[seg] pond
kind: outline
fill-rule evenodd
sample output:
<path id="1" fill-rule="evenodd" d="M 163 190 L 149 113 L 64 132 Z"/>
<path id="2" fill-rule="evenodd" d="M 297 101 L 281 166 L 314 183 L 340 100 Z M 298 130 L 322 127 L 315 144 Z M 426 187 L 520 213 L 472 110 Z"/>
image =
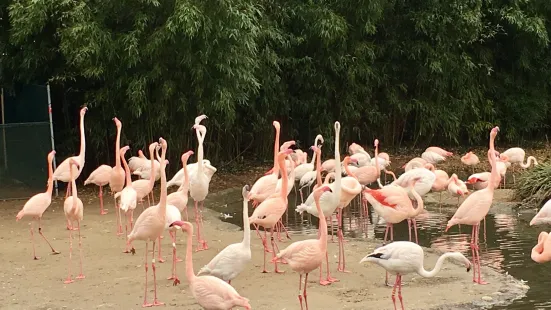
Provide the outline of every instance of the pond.
<path id="1" fill-rule="evenodd" d="M 525 280 L 530 287 L 526 296 L 505 307 L 496 307 L 492 309 L 518 309 L 526 310 L 551 308 L 551 294 L 549 294 L 551 285 L 551 264 L 538 264 L 531 260 L 530 254 L 532 248 L 537 242 L 537 235 L 548 227 L 544 226 L 529 227 L 529 221 L 536 214 L 536 209 L 516 211 L 505 203 L 495 203 L 486 218 L 486 230 L 484 234 L 481 224 L 480 239 L 480 247 L 481 263 L 503 273 L 508 273 L 518 279 Z M 469 246 L 471 230 L 471 226 L 453 227 L 448 232 L 444 232 L 447 222 L 453 215 L 456 209 L 456 205 L 440 205 L 427 203 L 425 212 L 417 218 L 417 222 L 419 230 L 419 242 L 421 246 L 436 248 L 443 251 L 458 251 L 464 254 L 467 258 L 471 259 L 471 252 Z M 359 199 L 356 199 L 349 207 L 345 209 L 344 224 L 345 235 L 349 238 L 365 238 L 382 240 L 384 236 L 385 224 L 370 207 L 370 213 L 368 221 L 359 216 Z M 317 232 L 317 218 L 312 217 L 307 214 L 301 215 L 295 212 L 295 196 L 292 191 L 289 197 L 289 210 L 283 217 L 284 222 L 290 234 L 309 234 Z M 242 201 L 238 200 L 239 195 L 224 206 L 212 207 L 217 211 L 233 216 L 223 220 L 242 227 Z M 408 240 L 407 224 L 404 222 L 394 226 L 394 240 Z M 429 270 L 434 266 L 424 266 Z"/>

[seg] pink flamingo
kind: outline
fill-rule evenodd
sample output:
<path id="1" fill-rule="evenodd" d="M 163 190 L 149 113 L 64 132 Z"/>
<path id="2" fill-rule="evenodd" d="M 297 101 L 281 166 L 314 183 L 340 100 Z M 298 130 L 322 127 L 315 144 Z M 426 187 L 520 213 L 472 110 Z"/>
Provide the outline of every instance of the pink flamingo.
<path id="1" fill-rule="evenodd" d="M 194 152 L 190 150 L 182 155 L 181 160 L 184 168 L 184 180 L 177 191 L 172 193 L 167 196 L 167 204 L 176 206 L 181 213 L 185 211 L 186 221 L 188 221 L 188 216 L 187 207 L 189 187 L 189 175 L 187 166 L 187 162 L 190 156 L 194 154 Z"/>
<path id="2" fill-rule="evenodd" d="M 159 204 L 148 208 L 143 211 L 137 219 L 131 232 L 128 234 L 127 239 L 128 244 L 131 245 L 133 240 L 142 240 L 146 242 L 145 257 L 145 286 L 143 307 L 157 306 L 165 304 L 157 300 L 157 293 L 156 272 L 155 259 L 155 242 L 161 235 L 165 228 L 167 190 L 166 183 L 165 160 L 167 145 L 166 141 L 161 137 L 159 141 L 162 150 L 161 157 L 161 191 Z M 151 304 L 147 302 L 147 281 L 148 265 L 147 261 L 149 241 L 153 242 L 152 252 L 152 261 L 151 266 L 153 271 L 154 291 L 154 302 Z M 135 254 L 135 250 L 132 245 L 131 250 L 132 254 Z"/>
<path id="3" fill-rule="evenodd" d="M 483 172 L 481 173 L 472 174 L 472 175 L 468 177 L 466 184 L 470 184 L 473 185 L 474 189 L 479 190 L 486 188 L 488 184 L 488 180 L 490 179 L 491 172 Z"/>
<path id="4" fill-rule="evenodd" d="M 40 259 L 36 255 L 34 237 L 34 222 L 38 219 L 38 231 L 39 233 L 49 246 L 53 254 L 61 254 L 54 249 L 42 232 L 41 223 L 41 219 L 43 214 L 49 206 L 50 206 L 53 188 L 53 171 L 52 164 L 56 151 L 52 151 L 47 155 L 48 169 L 48 175 L 47 188 L 46 192 L 37 194 L 33 196 L 26 202 L 21 211 L 19 211 L 16 217 L 16 222 L 26 216 L 32 217 L 32 221 L 30 226 L 30 230 L 33 249 L 33 256 L 34 260 Z"/>
<path id="5" fill-rule="evenodd" d="M 274 120 L 273 125 L 276 131 L 274 146 L 274 164 L 270 175 L 265 175 L 258 179 L 253 185 L 249 194 L 250 195 L 249 200 L 253 200 L 253 207 L 255 207 L 259 204 L 264 201 L 275 192 L 275 189 L 277 184 L 279 171 L 278 167 L 277 156 L 279 148 L 280 132 L 280 123 Z"/>
<path id="6" fill-rule="evenodd" d="M 115 145 L 115 165 L 112 169 L 110 176 L 109 182 L 109 186 L 112 194 L 118 193 L 123 190 L 125 181 L 125 170 L 121 167 L 120 150 L 120 138 L 122 127 L 122 123 L 115 117 L 113 120 L 117 128 L 117 133 Z M 115 206 L 117 213 L 117 235 L 122 234 L 122 224 L 120 221 L 120 210 L 115 199 Z"/>
<path id="7" fill-rule="evenodd" d="M 456 224 L 472 225 L 471 246 L 473 258 L 473 262 L 475 265 L 473 272 L 473 282 L 480 284 L 488 284 L 481 280 L 480 265 L 478 234 L 480 222 L 485 218 L 492 204 L 494 195 L 494 186 L 488 186 L 484 189 L 473 193 L 465 199 L 452 218 L 448 222 L 446 229 L 447 230 Z M 489 184 L 494 184 L 494 180 L 499 177 L 497 173 L 494 143 L 495 138 L 500 128 L 496 126 L 491 131 L 488 155 L 492 169 Z M 478 278 L 475 277 L 478 272 Z"/>
<path id="8" fill-rule="evenodd" d="M 198 167 L 195 173 L 190 176 L 190 196 L 194 199 L 195 207 L 195 218 L 197 227 L 197 241 L 198 239 L 197 251 L 207 250 L 208 248 L 207 242 L 201 236 L 201 230 L 203 221 L 202 216 L 202 211 L 204 207 L 204 202 L 209 191 L 210 178 L 205 173 L 203 162 L 203 144 L 206 133 L 206 126 L 195 124 L 193 127 L 196 131 L 197 138 L 199 142 L 198 145 L 198 158 L 197 156 Z M 201 204 L 201 210 L 199 210 L 198 205 L 199 201 Z"/>
<path id="9" fill-rule="evenodd" d="M 176 268 L 176 263 L 182 261 L 181 259 L 177 258 L 176 247 L 176 232 L 182 228 L 176 225 L 170 225 L 173 223 L 178 221 L 182 221 L 182 215 L 178 208 L 173 205 L 167 204 L 166 209 L 165 228 L 169 233 L 171 238 L 173 251 L 172 252 L 172 272 L 171 276 L 166 279 L 173 280 L 173 286 L 179 285 L 180 281 L 177 275 Z M 162 263 L 164 262 L 161 256 L 161 235 L 158 241 L 159 246 L 158 249 L 158 261 Z"/>
<path id="10" fill-rule="evenodd" d="M 294 242 L 286 248 L 279 252 L 273 260 L 275 262 L 279 259 L 285 259 L 293 271 L 298 272 L 300 277 L 299 282 L 299 300 L 302 310 L 303 308 L 302 298 L 304 298 L 306 309 L 308 309 L 307 292 L 308 274 L 320 266 L 320 269 L 327 254 L 327 223 L 324 216 L 319 216 L 319 239 L 313 239 Z M 322 186 L 314 191 L 314 198 L 318 214 L 322 214 L 320 203 L 320 198 L 324 192 L 331 192 L 330 186 Z M 303 273 L 305 275 L 303 295 L 300 294 Z"/>
<path id="11" fill-rule="evenodd" d="M 534 156 L 528 156 L 526 163 L 524 163 L 525 156 L 525 152 L 522 148 L 514 147 L 515 148 L 510 148 L 503 152 L 500 156 L 502 160 L 507 161 L 512 164 L 517 164 L 521 166 L 521 167 L 525 169 L 531 166 L 532 162 L 536 166 L 539 164 Z M 516 183 L 514 172 L 514 166 L 511 166 L 512 170 L 513 178 L 513 182 Z"/>
<path id="12" fill-rule="evenodd" d="M 474 167 L 480 163 L 478 156 L 471 151 L 470 151 L 461 157 L 461 162 L 466 165 L 472 167 L 472 172 L 474 173 Z"/>
<path id="13" fill-rule="evenodd" d="M 64 213 L 66 218 L 69 223 L 76 222 L 78 231 L 79 241 L 80 263 L 80 273 L 75 279 L 84 279 L 85 277 L 83 274 L 83 266 L 82 262 L 83 258 L 82 249 L 82 241 L 81 234 L 80 223 L 83 219 L 83 204 L 80 198 L 77 197 L 77 191 L 75 179 L 73 175 L 73 171 L 74 170 L 70 169 L 71 180 L 72 196 L 67 197 L 64 202 Z M 69 230 L 69 253 L 68 276 L 64 283 L 67 284 L 74 282 L 72 279 L 71 267 L 72 259 L 72 247 L 73 239 L 72 230 Z M 72 159 L 70 159 L 70 166 L 75 166 L 78 170 L 78 163 Z"/>
<path id="14" fill-rule="evenodd" d="M 551 200 L 548 200 L 542 207 L 536 215 L 534 216 L 530 222 L 530 226 L 537 225 L 547 224 L 551 224 Z"/>
<path id="15" fill-rule="evenodd" d="M 100 211 L 100 215 L 104 215 L 108 213 L 106 208 L 104 210 L 103 203 L 103 186 L 108 185 L 112 169 L 112 167 L 107 165 L 101 165 L 90 174 L 89 177 L 85 180 L 84 185 L 93 184 L 99 186 Z"/>
<path id="16" fill-rule="evenodd" d="M 339 257 L 338 266 L 337 270 L 341 272 L 348 272 L 345 268 L 345 262 L 344 245 L 345 241 L 342 229 L 343 217 L 343 209 L 348 206 L 353 199 L 359 194 L 360 194 L 362 189 L 362 185 L 358 181 L 356 177 L 353 173 L 348 170 L 348 165 L 350 162 L 354 162 L 356 161 L 348 156 L 344 160 L 344 166 L 348 176 L 341 179 L 342 185 L 341 184 L 342 191 L 341 196 L 337 213 L 337 217 L 338 227 L 337 233 L 339 244 Z M 378 143 L 378 140 L 375 141 Z"/>
<path id="17" fill-rule="evenodd" d="M 462 197 L 469 194 L 469 192 L 465 183 L 461 180 L 460 180 L 456 174 L 453 174 L 450 178 L 449 183 L 447 189 L 449 193 L 453 196 L 457 197 L 458 200 L 457 205 L 459 205 L 460 196 L 461 197 Z"/>
<path id="18" fill-rule="evenodd" d="M 442 192 L 446 190 L 447 190 L 449 182 L 450 182 L 450 178 L 447 172 L 443 170 L 437 169 L 436 170 L 433 164 L 427 163 L 425 167 L 433 172 L 435 176 L 435 180 L 431 188 L 431 191 L 436 192 L 440 192 L 440 199 L 439 204 L 441 204 L 442 196 Z"/>
<path id="19" fill-rule="evenodd" d="M 353 173 L 361 185 L 366 186 L 374 182 L 376 182 L 380 175 L 378 149 L 379 140 L 375 139 L 374 143 L 375 149 L 375 157 L 374 155 L 375 165 L 373 166 L 362 166 L 356 169 Z M 346 175 L 350 175 L 348 172 L 348 170 Z"/>
<path id="20" fill-rule="evenodd" d="M 186 258 L 186 275 L 192 295 L 200 306 L 206 309 L 231 309 L 234 307 L 242 307 L 248 310 L 252 309 L 248 299 L 243 297 L 228 283 L 216 277 L 208 275 L 200 276 L 196 276 L 193 268 L 192 245 L 193 225 L 188 222 L 177 221 L 171 224 L 179 226 L 187 233 Z"/>
<path id="21" fill-rule="evenodd" d="M 123 211 L 126 217 L 125 226 L 125 231 L 128 235 L 128 224 L 130 224 L 131 231 L 133 227 L 133 213 L 136 207 L 137 203 L 137 193 L 132 184 L 131 179 L 130 173 L 130 169 L 125 159 L 125 155 L 130 146 L 126 146 L 120 149 L 120 154 L 125 170 L 126 181 L 126 185 L 121 192 L 115 194 L 115 199 L 120 198 L 119 217 Z M 125 242 L 125 249 L 123 253 L 130 253 L 129 247 L 129 243 Z M 118 220 L 122 223 L 122 218 Z"/>
<path id="22" fill-rule="evenodd" d="M 462 254 L 458 252 L 448 252 L 439 257 L 433 270 L 429 272 L 425 270 L 423 265 L 424 257 L 424 252 L 422 247 L 414 243 L 406 241 L 397 241 L 376 249 L 373 253 L 369 254 L 362 259 L 359 263 L 368 262 L 375 263 L 392 273 L 396 275 L 396 281 L 391 296 L 395 310 L 397 309 L 396 304 L 396 289 L 398 289 L 398 296 L 402 309 L 404 309 L 403 300 L 401 292 L 402 282 L 402 276 L 411 273 L 416 273 L 423 277 L 428 278 L 433 277 L 439 273 L 446 259 L 452 259 L 460 263 L 465 264 L 468 273 L 471 267 L 471 262 Z"/>
<path id="23" fill-rule="evenodd" d="M 536 246 L 534 246 L 531 252 L 531 257 L 535 262 L 540 263 L 545 263 L 551 261 L 551 239 L 547 232 L 541 232 L 538 237 L 538 242 Z"/>
<path id="24" fill-rule="evenodd" d="M 444 157 L 448 157 L 453 156 L 453 153 L 445 150 L 439 147 L 437 147 L 431 146 L 433 147 L 429 147 L 424 151 L 427 152 L 433 152 L 439 155 Z"/>
<path id="25" fill-rule="evenodd" d="M 66 159 L 60 164 L 57 167 L 53 173 L 53 181 L 60 181 L 68 183 L 67 188 L 65 199 L 70 195 L 71 187 L 69 183 L 71 182 L 70 177 L 70 159 L 72 159 L 78 163 L 78 167 L 79 168 L 75 167 L 75 171 L 73 171 L 75 178 L 78 178 L 84 166 L 85 160 L 85 153 L 86 145 L 85 141 L 84 122 L 84 118 L 85 114 L 88 109 L 87 107 L 83 107 L 80 111 L 80 151 L 78 156 L 73 156 Z M 70 229 L 70 225 L 66 228 Z"/>
<path id="26" fill-rule="evenodd" d="M 411 160 L 401 167 L 405 169 L 405 172 L 407 172 L 413 169 L 417 168 L 421 168 L 425 166 L 428 162 L 424 159 L 419 157 L 418 157 L 411 159 Z"/>
<path id="27" fill-rule="evenodd" d="M 288 204 L 287 193 L 286 189 L 288 184 L 288 178 L 283 178 L 283 184 L 280 193 L 275 193 L 262 202 L 254 211 L 252 215 L 249 218 L 249 223 L 254 225 L 258 235 L 261 239 L 264 246 L 264 260 L 263 273 L 267 273 L 266 266 L 266 253 L 267 248 L 266 231 L 270 228 L 272 251 L 272 253 L 275 258 L 275 250 L 276 246 L 273 237 L 275 226 L 279 221 L 281 217 L 287 209 Z M 284 161 L 286 156 L 294 152 L 290 149 L 278 153 L 278 167 L 281 171 L 281 175 L 286 176 L 287 174 Z M 262 226 L 264 229 L 264 237 L 260 236 L 260 232 L 258 230 L 258 226 Z M 275 262 L 275 273 L 284 273 L 278 269 L 277 262 Z"/>
<path id="28" fill-rule="evenodd" d="M 152 191 L 155 183 L 156 172 L 154 162 L 155 164 L 155 160 L 150 160 L 150 168 L 149 179 L 140 179 L 132 182 L 132 186 L 135 190 L 137 194 L 137 200 L 142 203 L 142 209 L 143 207 L 143 199 L 147 196 L 149 201 L 149 195 Z M 150 157 L 153 158 L 155 149 L 158 147 L 158 143 L 154 142 L 149 145 L 149 149 Z M 149 207 L 151 205 L 149 202 Z"/>

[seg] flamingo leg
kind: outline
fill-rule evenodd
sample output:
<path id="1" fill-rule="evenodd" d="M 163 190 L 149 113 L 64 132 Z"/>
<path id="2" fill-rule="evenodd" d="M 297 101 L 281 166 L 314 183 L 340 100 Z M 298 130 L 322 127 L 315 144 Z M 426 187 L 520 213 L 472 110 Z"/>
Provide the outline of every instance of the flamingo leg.
<path id="1" fill-rule="evenodd" d="M 156 275 L 155 256 L 155 241 L 153 241 L 153 245 L 152 250 L 153 248 L 152 259 L 152 269 L 153 273 L 154 289 L 154 301 L 152 305 L 153 306 L 157 306 L 164 305 L 164 303 L 159 301 L 157 297 L 157 288 Z"/>
<path id="2" fill-rule="evenodd" d="M 186 221 L 189 222 L 189 219 L 187 207 L 184 208 L 185 213 Z"/>
<path id="3" fill-rule="evenodd" d="M 275 248 L 277 247 L 275 244 L 274 235 L 273 237 L 274 230 L 273 226 L 270 230 L 270 234 L 272 249 L 272 257 L 274 261 L 275 267 L 274 272 L 277 273 L 283 273 L 286 271 L 279 270 L 278 267 L 276 256 L 276 252 Z"/>
<path id="4" fill-rule="evenodd" d="M 176 268 L 177 257 L 176 250 L 176 231 L 169 231 L 170 237 L 171 235 L 173 250 L 173 259 L 172 272 L 172 276 L 166 279 L 170 280 L 174 280 L 173 283 L 174 286 L 178 285 L 180 282 L 179 278 L 177 277 Z"/>
<path id="5" fill-rule="evenodd" d="M 158 241 L 158 259 L 157 259 L 160 263 L 164 263 L 166 261 L 162 258 L 161 251 L 161 239 L 159 236 Z"/>
<path id="6" fill-rule="evenodd" d="M 129 218 L 130 215 L 129 212 L 126 212 L 125 215 L 126 219 L 125 224 L 125 228 L 126 236 L 128 236 L 128 223 L 130 219 Z M 129 247 L 129 243 L 125 241 L 125 251 L 124 249 L 123 253 L 130 253 Z M 122 218 L 121 221 L 122 223 Z M 119 214 L 120 216 L 120 213 Z"/>
<path id="7" fill-rule="evenodd" d="M 298 298 L 300 303 L 301 309 L 302 310 L 303 310 L 302 296 L 301 292 L 302 288 L 302 274 L 299 274 L 299 285 Z"/>
<path id="8" fill-rule="evenodd" d="M 120 204 L 119 206 L 115 200 L 115 202 L 116 206 L 118 214 L 119 214 L 119 218 L 118 225 L 117 235 L 122 235 L 122 222 L 121 217 L 120 213 L 121 215 Z"/>
<path id="9" fill-rule="evenodd" d="M 398 298 L 399 298 L 402 310 L 404 310 L 403 298 L 401 293 L 402 289 L 402 277 L 401 275 L 397 275 L 398 281 Z"/>
<path id="10" fill-rule="evenodd" d="M 154 204 L 155 204 L 155 200 L 154 191 L 153 188 L 151 192 L 150 191 L 151 197 L 151 203 Z"/>
<path id="11" fill-rule="evenodd" d="M 475 226 L 473 225 L 472 229 L 470 246 L 471 248 L 472 257 L 473 263 L 473 282 L 476 282 L 476 276 L 477 272 L 476 263 L 475 244 L 474 240 L 475 240 L 476 235 L 475 234 Z"/>
<path id="12" fill-rule="evenodd" d="M 333 216 L 332 214 L 329 218 L 331 225 L 331 242 L 335 242 L 334 238 L 335 236 L 334 229 L 333 220 Z"/>
<path id="13" fill-rule="evenodd" d="M 308 308 L 307 293 L 308 273 L 305 274 L 305 279 L 303 295 L 305 303 L 306 309 L 307 310 L 308 310 Z"/>
<path id="14" fill-rule="evenodd" d="M 150 198 L 150 194 L 147 195 L 148 204 L 149 208 L 151 205 Z M 144 204 L 142 201 L 142 210 L 144 210 Z"/>
<path id="15" fill-rule="evenodd" d="M 103 200 L 103 186 L 101 186 L 99 187 L 99 191 L 100 209 L 100 215 L 104 215 L 108 213 L 107 210 L 108 209 L 104 209 Z"/>
<path id="16" fill-rule="evenodd" d="M 264 247 L 264 251 L 267 252 L 272 252 L 268 249 L 267 244 L 266 235 L 266 231 L 264 231 L 266 236 L 262 237 L 258 229 L 258 225 L 254 224 L 253 224 L 257 233 L 258 236 L 261 240 Z"/>
<path id="17" fill-rule="evenodd" d="M 149 303 L 147 301 L 147 294 L 148 290 L 147 289 L 148 279 L 147 274 L 148 276 L 148 249 L 149 241 L 146 240 L 145 257 L 145 263 L 144 261 L 145 269 L 145 284 L 144 297 L 144 301 L 142 307 L 150 307 L 153 305 Z"/>
<path id="18" fill-rule="evenodd" d="M 417 244 L 419 243 L 418 240 L 418 235 L 417 230 L 416 219 L 414 218 L 412 219 L 415 236 L 415 239 Z"/>
<path id="19" fill-rule="evenodd" d="M 475 230 L 476 236 L 475 240 L 476 244 L 476 248 L 478 267 L 478 278 L 476 283 L 477 283 L 481 285 L 488 284 L 488 282 L 483 281 L 481 278 L 481 262 L 479 250 L 479 232 L 480 224 L 477 224 L 476 227 L 476 232 Z"/>
<path id="20" fill-rule="evenodd" d="M 201 230 L 200 221 L 200 217 L 198 203 L 197 201 L 194 202 L 195 206 L 195 220 L 197 228 L 197 247 L 196 252 L 204 250 L 203 246 L 202 248 L 202 243 L 200 235 Z"/>
<path id="21" fill-rule="evenodd" d="M 339 227 L 338 231 L 339 247 L 339 259 L 338 266 L 337 270 L 340 272 L 344 272 L 346 273 L 350 272 L 345 269 L 345 263 L 344 242 L 344 237 L 342 229 L 342 209 L 339 209 L 338 216 L 338 223 Z"/>
<path id="22" fill-rule="evenodd" d="M 396 289 L 398 286 L 399 280 L 399 276 L 397 275 L 396 277 L 395 284 L 394 284 L 391 297 L 393 302 L 394 308 L 394 310 L 397 310 L 396 303 Z"/>
<path id="23" fill-rule="evenodd" d="M 68 272 L 68 276 L 66 280 L 64 282 L 65 284 L 69 284 L 75 281 L 73 280 L 72 279 L 71 267 L 72 261 L 72 230 L 73 229 L 69 230 L 69 255 Z"/>
<path id="24" fill-rule="evenodd" d="M 326 257 L 327 275 L 327 281 L 331 283 L 335 282 L 339 282 L 340 281 L 336 278 L 333 278 L 330 273 L 330 269 L 328 257 L 328 253 L 326 250 Z"/>
<path id="25" fill-rule="evenodd" d="M 200 202 L 201 204 L 201 208 L 198 212 L 199 218 L 199 223 L 202 229 L 203 227 L 203 214 L 202 216 L 204 209 L 204 200 Z M 200 250 L 207 250 L 208 248 L 208 246 L 206 240 L 205 240 L 203 235 L 202 239 L 200 236 L 198 236 L 200 240 L 199 239 L 200 245 Z"/>
<path id="26" fill-rule="evenodd" d="M 83 274 L 83 261 L 82 242 L 80 225 L 80 221 L 78 220 L 77 219 L 77 223 L 79 242 L 79 247 L 80 265 L 80 274 L 75 278 L 78 279 L 84 279 L 85 277 Z"/>
<path id="27" fill-rule="evenodd" d="M 412 238 L 411 240 L 411 220 L 409 219 L 407 219 L 408 227 L 409 240 L 411 243 Z"/>
<path id="28" fill-rule="evenodd" d="M 38 221 L 38 229 L 39 233 L 49 246 L 52 252 L 52 255 L 59 254 L 61 253 L 55 250 L 54 249 L 51 244 L 47 239 L 43 233 L 42 234 L 41 222 L 41 218 L 39 218 Z"/>

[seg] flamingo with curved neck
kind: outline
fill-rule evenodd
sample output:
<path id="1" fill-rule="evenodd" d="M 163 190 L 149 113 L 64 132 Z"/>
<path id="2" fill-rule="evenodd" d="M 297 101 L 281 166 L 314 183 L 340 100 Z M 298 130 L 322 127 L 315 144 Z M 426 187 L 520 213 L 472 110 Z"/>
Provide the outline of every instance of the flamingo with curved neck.
<path id="1" fill-rule="evenodd" d="M 122 123 L 116 117 L 112 119 L 115 123 L 117 129 L 117 133 L 115 145 L 115 165 L 112 169 L 110 174 L 109 185 L 111 192 L 113 195 L 123 190 L 125 181 L 125 172 L 121 165 L 120 152 L 120 139 L 122 127 Z M 120 221 L 120 210 L 118 205 L 116 199 L 114 199 L 115 205 L 117 221 L 117 235 L 122 235 L 122 224 Z"/>
<path id="2" fill-rule="evenodd" d="M 278 167 L 277 156 L 279 151 L 280 135 L 280 123 L 274 120 L 273 125 L 276 131 L 274 143 L 274 164 L 271 170 L 271 174 L 265 175 L 258 179 L 253 185 L 249 194 L 249 200 L 253 200 L 253 208 L 254 208 L 264 201 L 271 195 L 275 192 L 275 189 L 277 185 L 279 171 Z"/>
<path id="3" fill-rule="evenodd" d="M 198 140 L 197 163 L 197 170 L 190 176 L 190 196 L 194 199 L 195 211 L 195 219 L 197 227 L 197 251 L 207 250 L 208 248 L 207 242 L 201 235 L 203 220 L 202 213 L 204 209 L 204 201 L 208 195 L 210 180 L 205 173 L 203 159 L 204 156 L 203 145 L 206 134 L 206 126 L 195 124 L 192 128 L 196 130 L 196 135 Z M 199 201 L 201 204 L 201 209 L 198 208 Z"/>

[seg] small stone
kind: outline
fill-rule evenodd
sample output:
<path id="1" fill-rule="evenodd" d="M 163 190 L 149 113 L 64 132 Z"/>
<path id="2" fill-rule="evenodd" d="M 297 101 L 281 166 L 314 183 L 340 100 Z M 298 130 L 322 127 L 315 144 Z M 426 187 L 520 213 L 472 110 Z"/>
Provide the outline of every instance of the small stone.
<path id="1" fill-rule="evenodd" d="M 483 296 L 481 299 L 484 301 L 488 301 L 488 302 L 493 300 L 493 298 L 489 296 Z"/>

